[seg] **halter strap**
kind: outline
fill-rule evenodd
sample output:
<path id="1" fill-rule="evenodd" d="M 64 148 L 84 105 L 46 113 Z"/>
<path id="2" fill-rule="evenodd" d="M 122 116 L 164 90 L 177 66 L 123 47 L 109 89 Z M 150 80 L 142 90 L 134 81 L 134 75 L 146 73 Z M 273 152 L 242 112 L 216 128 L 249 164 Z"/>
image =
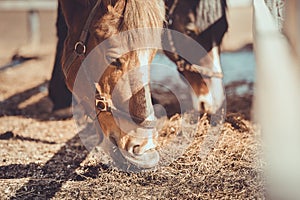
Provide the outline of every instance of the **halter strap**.
<path id="1" fill-rule="evenodd" d="M 137 121 L 142 121 L 139 125 L 139 126 L 144 128 L 145 129 L 152 129 L 154 128 L 156 124 L 156 120 L 145 120 L 141 118 L 134 116 L 131 115 L 126 112 L 120 110 L 116 108 L 115 108 L 110 99 L 108 99 L 99 91 L 98 92 L 95 97 L 95 106 L 98 111 L 97 116 L 102 112 L 109 112 L 125 119 Z M 97 89 L 99 90 L 99 88 Z"/>
<path id="2" fill-rule="evenodd" d="M 174 1 L 170 9 L 169 10 L 169 19 L 171 15 L 171 17 L 172 17 L 175 9 L 178 3 L 178 0 L 174 0 Z"/>
<path id="3" fill-rule="evenodd" d="M 65 77 L 68 77 L 69 72 L 73 63 L 74 63 L 76 59 L 80 57 L 83 59 L 85 58 L 86 49 L 86 45 L 89 31 L 89 28 L 94 17 L 96 13 L 97 9 L 97 7 L 101 4 L 102 0 L 98 0 L 95 5 L 92 9 L 90 13 L 82 30 L 79 40 L 75 44 L 72 54 L 69 56 L 64 65 L 63 71 L 65 75 Z"/>
<path id="4" fill-rule="evenodd" d="M 208 78 L 218 78 L 222 79 L 223 77 L 223 73 L 221 72 L 215 72 L 209 68 L 202 66 L 194 64 L 191 65 L 186 63 L 186 61 L 182 59 L 180 59 L 175 63 L 177 63 L 178 69 L 178 71 L 182 72 L 187 71 L 201 74 L 203 77 Z"/>

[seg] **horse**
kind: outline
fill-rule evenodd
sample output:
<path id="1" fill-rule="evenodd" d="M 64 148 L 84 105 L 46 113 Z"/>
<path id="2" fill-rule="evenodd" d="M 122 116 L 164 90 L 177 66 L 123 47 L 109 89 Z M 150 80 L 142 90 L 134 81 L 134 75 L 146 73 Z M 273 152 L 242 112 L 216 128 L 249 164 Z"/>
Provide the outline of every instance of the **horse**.
<path id="1" fill-rule="evenodd" d="M 179 0 L 164 0 L 167 12 L 166 11 L 167 18 L 166 27 L 180 32 L 189 36 L 203 46 L 208 53 L 199 58 L 197 65 L 203 66 L 220 73 L 210 73 L 210 76 L 204 75 L 204 73 L 198 73 L 199 70 L 193 70 L 192 65 L 178 55 L 171 52 L 164 52 L 178 67 L 180 73 L 186 78 L 193 89 L 191 93 L 194 108 L 199 111 L 210 113 L 215 113 L 221 106 L 225 98 L 222 83 L 222 71 L 220 63 L 220 46 L 224 35 L 227 31 L 228 27 L 226 16 L 226 9 L 227 7 L 226 0 L 216 0 L 212 1 L 206 0 L 193 0 L 189 1 Z M 57 12 L 57 24 L 56 22 L 58 40 L 56 54 L 56 58 L 49 86 L 49 96 L 54 105 L 53 111 L 70 107 L 71 103 L 72 95 L 66 87 L 62 73 L 60 63 L 63 44 L 65 40 L 67 31 L 67 27 L 59 4 Z M 180 45 L 175 43 L 174 46 L 174 51 L 176 51 L 176 45 Z"/>
<path id="2" fill-rule="evenodd" d="M 165 53 L 177 66 L 179 71 L 191 86 L 191 95 L 194 109 L 195 109 L 202 113 L 215 114 L 223 105 L 225 97 L 222 80 L 223 76 L 220 60 L 220 46 L 225 33 L 227 32 L 228 26 L 226 15 L 227 4 L 225 0 L 192 0 L 188 1 L 182 0 L 164 0 L 167 8 L 167 28 L 178 31 L 188 36 L 198 42 L 203 47 L 204 52 L 199 53 L 198 60 L 194 60 L 193 63 L 190 62 L 178 55 L 177 50 L 180 46 L 184 45 L 188 47 L 189 44 L 182 44 L 182 41 L 178 42 L 172 40 L 172 35 L 167 39 L 171 40 L 167 43 L 171 45 L 172 52 L 166 50 Z"/>
<path id="3" fill-rule="evenodd" d="M 178 71 L 182 74 L 192 87 L 193 105 L 198 111 L 212 113 L 217 112 L 224 100 L 224 94 L 222 82 L 222 72 L 220 64 L 220 44 L 228 26 L 226 18 L 226 0 L 208 0 L 193 0 L 189 1 L 179 0 L 151 1 L 127 0 L 104 0 L 97 6 L 97 0 L 74 1 L 69 0 L 59 1 L 57 27 L 59 39 L 56 57 L 58 61 L 62 53 L 62 70 L 54 70 L 61 66 L 57 61 L 52 74 L 52 79 L 61 75 L 62 71 L 65 71 L 65 83 L 60 77 L 58 80 L 64 89 L 68 87 L 72 92 L 76 75 L 81 63 L 80 59 L 72 59 L 72 69 L 69 76 L 66 72 L 70 65 L 68 59 L 84 52 L 86 55 L 100 42 L 119 32 L 137 28 L 149 27 L 150 19 L 154 18 L 158 21 L 150 27 L 163 27 L 163 23 L 167 27 L 178 31 L 189 36 L 203 46 L 207 53 L 202 55 L 199 60 L 192 63 L 176 53 L 179 44 L 172 40 L 172 36 L 168 37 L 168 42 L 173 50 L 164 53 L 178 66 Z M 150 168 L 158 164 L 158 156 L 156 151 L 155 136 L 140 140 L 121 131 L 109 112 L 102 112 L 97 118 L 106 135 L 112 139 L 123 152 L 123 156 L 135 165 L 144 168 Z M 103 101 L 103 93 L 107 95 L 104 99 L 111 99 L 110 92 L 107 86 L 115 86 L 116 80 L 135 66 L 145 62 L 150 63 L 157 50 L 149 50 L 141 60 L 138 51 L 134 51 L 129 54 L 113 58 L 112 67 L 104 74 L 106 78 L 101 78 L 96 86 L 97 93 L 96 98 L 96 106 L 107 111 L 107 101 Z M 136 123 L 141 124 L 146 121 L 155 121 L 151 99 L 150 88 L 145 87 L 139 91 L 133 94 L 129 101 L 131 107 L 130 116 Z M 99 8 L 90 23 L 95 25 L 88 28 L 89 35 L 87 44 L 78 43 L 85 22 L 94 8 Z M 66 92 L 62 101 L 54 108 L 69 107 L 71 100 L 70 95 Z M 120 23 L 126 23 L 126 16 L 134 21 L 142 19 L 143 23 L 135 23 L 120 29 Z M 52 87 L 52 100 L 59 99 L 60 94 L 55 96 L 55 87 Z M 114 68 L 122 69 L 120 74 L 114 74 Z M 134 11 L 145 12 L 143 17 L 137 15 Z M 158 38 L 151 37 L 152 42 Z M 60 52 L 63 45 L 64 47 L 63 53 Z M 148 135 L 156 135 L 151 133 Z"/>
<path id="4" fill-rule="evenodd" d="M 159 155 L 155 149 L 154 137 L 156 137 L 153 126 L 149 127 L 155 120 L 154 111 L 151 101 L 151 97 L 149 84 L 150 80 L 149 70 L 150 64 L 157 50 L 152 48 L 142 49 L 137 49 L 132 51 L 120 53 L 123 48 L 118 45 L 121 41 L 110 41 L 112 45 L 107 48 L 105 53 L 101 53 L 97 56 L 104 58 L 108 65 L 104 73 L 95 84 L 95 101 L 92 99 L 87 100 L 82 98 L 80 92 L 84 92 L 95 83 L 83 83 L 82 89 L 75 88 L 76 81 L 79 71 L 84 59 L 88 55 L 101 43 L 119 33 L 127 31 L 131 40 L 128 41 L 128 45 L 137 45 L 150 46 L 149 42 L 155 42 L 160 43 L 160 37 L 149 29 L 149 31 L 140 33 L 137 30 L 145 28 L 162 28 L 165 20 L 165 13 L 164 2 L 161 0 L 148 1 L 136 0 L 61 0 L 59 2 L 67 26 L 68 32 L 64 44 L 61 62 L 66 84 L 69 89 L 75 96 L 78 103 L 87 106 L 84 110 L 96 110 L 97 114 L 96 119 L 99 123 L 106 137 L 111 139 L 121 151 L 123 156 L 133 164 L 142 168 L 150 168 L 156 165 L 159 159 Z M 129 78 L 123 82 L 123 86 L 118 93 L 122 94 L 117 103 L 112 100 L 113 92 L 116 92 L 118 81 L 127 73 L 129 73 Z M 119 127 L 119 121 L 130 124 L 132 119 L 140 128 L 133 127 L 129 134 Z M 130 76 L 130 71 L 134 70 L 139 66 L 145 66 L 144 71 Z M 112 113 L 114 111 L 122 115 L 116 120 Z M 138 82 L 143 83 L 142 87 L 136 88 L 131 88 Z M 139 137 L 141 130 L 146 137 Z M 128 110 L 123 105 L 128 104 Z M 95 104 L 90 104 L 90 100 Z"/>

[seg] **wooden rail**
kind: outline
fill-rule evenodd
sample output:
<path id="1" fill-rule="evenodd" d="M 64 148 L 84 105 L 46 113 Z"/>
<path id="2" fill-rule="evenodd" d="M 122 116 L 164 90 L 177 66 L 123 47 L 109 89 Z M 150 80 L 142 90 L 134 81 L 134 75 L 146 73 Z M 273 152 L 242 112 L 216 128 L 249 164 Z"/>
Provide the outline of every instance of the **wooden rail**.
<path id="1" fill-rule="evenodd" d="M 255 50 L 257 62 L 257 79 L 255 97 L 255 115 L 262 128 L 262 133 L 264 144 L 264 153 L 267 163 L 267 169 L 266 173 L 269 187 L 271 193 L 275 199 L 297 199 L 300 195 L 299 187 L 300 183 L 300 102 L 300 69 L 297 57 L 292 53 L 293 49 L 286 37 L 278 28 L 277 23 L 263 0 L 254 0 L 254 26 Z"/>

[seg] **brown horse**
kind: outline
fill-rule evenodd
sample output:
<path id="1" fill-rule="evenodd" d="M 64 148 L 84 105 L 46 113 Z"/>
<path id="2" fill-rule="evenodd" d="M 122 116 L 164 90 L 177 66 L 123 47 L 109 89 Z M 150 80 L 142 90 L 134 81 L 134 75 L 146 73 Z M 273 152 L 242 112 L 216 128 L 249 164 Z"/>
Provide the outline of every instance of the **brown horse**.
<path id="1" fill-rule="evenodd" d="M 127 160 L 136 165 L 143 168 L 149 168 L 155 166 L 159 159 L 158 153 L 154 150 L 156 146 L 153 138 L 157 135 L 152 127 L 148 128 L 149 122 L 155 122 L 155 117 L 151 100 L 150 87 L 149 89 L 150 76 L 149 71 L 150 64 L 156 52 L 156 49 L 139 49 L 127 52 L 123 54 L 118 44 L 124 41 L 114 41 L 115 44 L 106 49 L 107 55 L 99 54 L 99 57 L 105 57 L 109 65 L 101 77 L 98 77 L 98 82 L 95 88 L 97 91 L 95 104 L 91 105 L 89 109 L 93 110 L 95 105 L 97 112 L 97 117 L 104 134 L 114 142 Z M 165 15 L 164 1 L 160 0 L 153 0 L 149 1 L 139 0 L 62 0 L 59 1 L 68 29 L 68 34 L 65 41 L 62 59 L 62 65 L 68 87 L 74 94 L 80 104 L 84 100 L 80 93 L 88 87 L 93 87 L 93 83 L 90 82 L 88 86 L 84 86 L 80 92 L 74 85 L 83 60 L 97 45 L 109 38 L 121 32 L 130 31 L 128 37 L 133 39 L 138 38 L 139 45 L 146 46 L 156 41 L 160 44 L 160 36 L 150 31 L 141 33 L 134 31 L 135 29 L 148 28 L 162 28 Z M 112 96 L 116 86 L 123 75 L 135 69 L 138 66 L 147 66 L 146 70 L 142 71 L 143 76 L 133 75 L 129 74 L 129 78 L 123 84 L 129 86 L 123 91 L 116 91 L 123 94 L 118 100 L 118 104 L 112 101 Z M 137 129 L 135 125 L 129 134 L 119 127 L 118 121 L 132 123 L 130 119 L 143 128 Z M 130 85 L 135 85 L 136 81 L 144 83 L 146 79 L 146 83 L 140 88 L 130 88 Z M 112 114 L 112 108 L 116 112 L 124 115 L 116 120 Z M 132 46 L 137 44 L 130 44 L 137 42 L 129 40 L 127 45 Z M 123 104 L 129 104 L 128 110 L 122 106 Z M 130 114 L 126 114 L 127 110 Z M 141 131 L 143 136 L 140 136 Z"/>
<path id="2" fill-rule="evenodd" d="M 222 81 L 222 70 L 220 62 L 220 46 L 223 37 L 228 28 L 228 25 L 226 17 L 226 0 L 191 0 L 187 1 L 183 0 L 165 0 L 167 10 L 168 24 L 168 28 L 179 31 L 181 33 L 187 35 L 199 43 L 203 48 L 203 52 L 198 52 L 197 60 L 189 61 L 178 55 L 178 49 L 183 48 L 189 49 L 189 40 L 182 40 L 178 42 L 172 41 L 172 37 L 169 37 L 172 52 L 165 52 L 168 57 L 177 64 L 179 72 L 185 77 L 190 84 L 193 90 L 191 93 L 194 108 L 202 112 L 213 114 L 217 112 L 223 104 L 225 99 Z M 192 54 L 196 52 L 189 52 Z"/>

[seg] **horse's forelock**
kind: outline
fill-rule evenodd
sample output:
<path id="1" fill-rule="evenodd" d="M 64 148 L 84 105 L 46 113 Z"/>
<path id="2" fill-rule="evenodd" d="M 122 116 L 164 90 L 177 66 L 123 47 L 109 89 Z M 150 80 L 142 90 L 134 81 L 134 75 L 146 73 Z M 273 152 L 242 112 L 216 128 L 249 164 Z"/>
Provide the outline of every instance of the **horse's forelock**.
<path id="1" fill-rule="evenodd" d="M 130 37 L 129 41 L 133 41 L 135 44 L 139 43 L 143 45 L 147 45 L 152 42 L 158 41 L 158 38 L 160 38 L 160 33 L 156 28 L 162 28 L 165 18 L 165 8 L 163 0 L 128 0 L 124 12 L 124 16 L 122 24 L 120 27 L 121 31 L 133 30 L 147 28 L 147 30 L 141 31 L 131 31 L 128 36 Z M 149 29 L 153 27 L 155 29 Z"/>
<path id="2" fill-rule="evenodd" d="M 163 0 L 104 0 L 105 5 L 108 9 L 108 13 L 104 15 L 102 19 L 98 22 L 97 29 L 98 35 L 105 38 L 109 37 L 114 34 L 124 31 L 140 29 L 145 28 L 162 28 L 165 17 L 165 9 Z M 148 42 L 152 41 L 157 40 L 157 34 L 155 35 L 156 31 L 134 31 L 130 32 L 129 36 L 131 40 L 136 42 L 139 41 L 139 43 L 144 42 Z"/>
<path id="3" fill-rule="evenodd" d="M 165 16 L 165 11 L 164 2 L 161 0 L 127 0 L 127 2 L 124 13 L 124 20 L 123 22 L 126 27 L 126 28 L 130 29 L 137 28 L 144 28 L 149 27 L 153 28 L 160 27 L 164 24 L 163 23 Z"/>
<path id="4" fill-rule="evenodd" d="M 207 29 L 208 27 L 212 25 L 221 18 L 225 16 L 226 16 L 226 9 L 227 7 L 226 0 L 200 0 L 196 9 L 196 25 L 199 30 L 199 32 L 201 32 Z"/>

